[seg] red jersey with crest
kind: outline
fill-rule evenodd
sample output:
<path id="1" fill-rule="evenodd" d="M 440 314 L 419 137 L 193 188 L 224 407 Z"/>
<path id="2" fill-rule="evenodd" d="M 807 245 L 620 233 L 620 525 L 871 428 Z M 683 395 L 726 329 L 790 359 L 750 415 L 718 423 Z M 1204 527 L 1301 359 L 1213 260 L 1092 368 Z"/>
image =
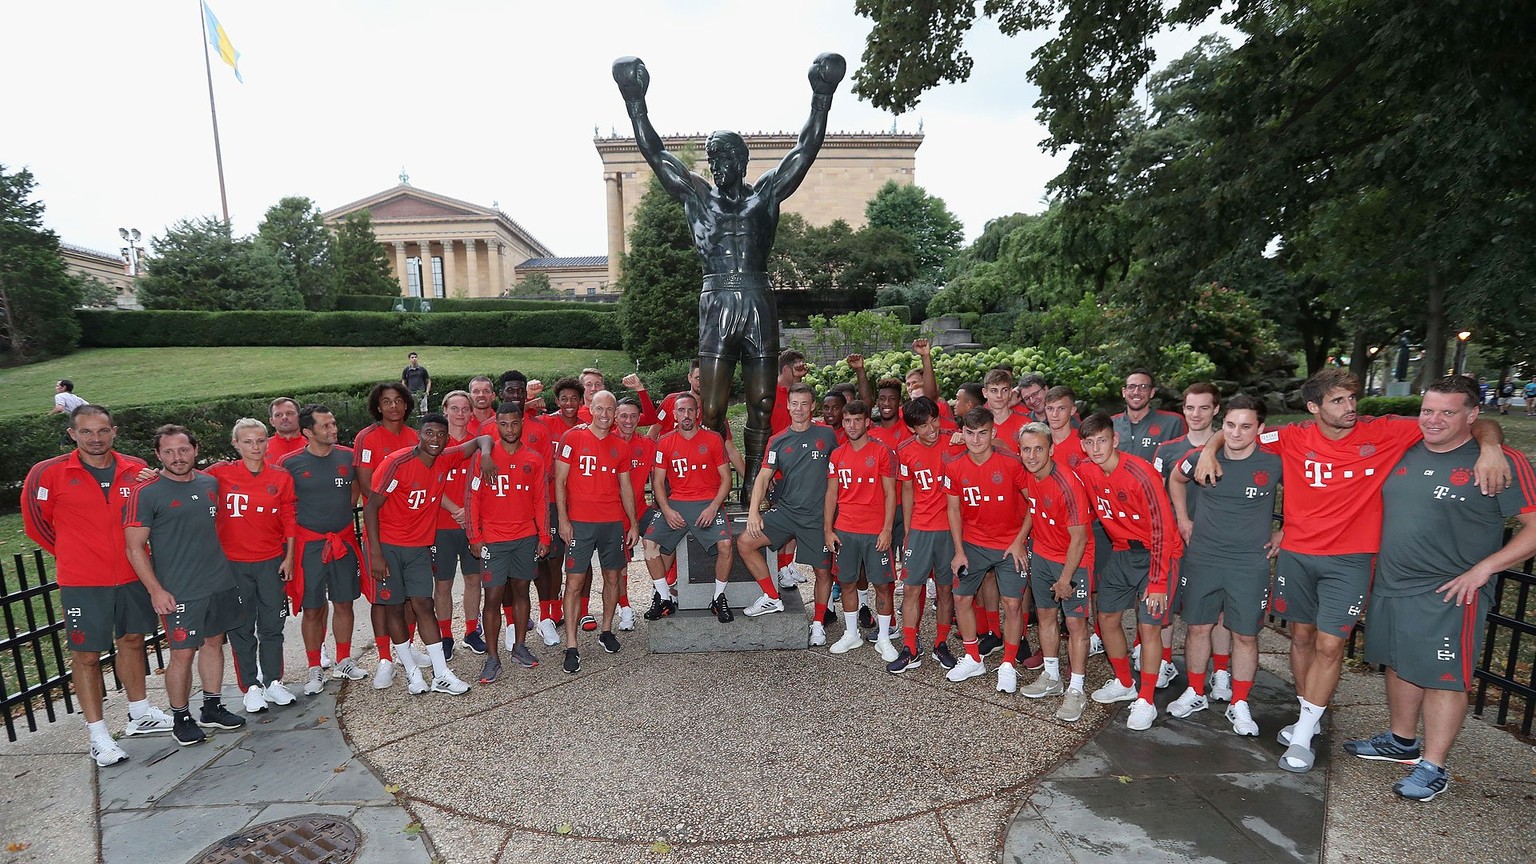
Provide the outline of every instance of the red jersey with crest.
<path id="1" fill-rule="evenodd" d="M 1341 440 L 1329 440 L 1314 421 L 1304 421 L 1264 432 L 1259 439 L 1263 448 L 1281 456 L 1284 491 L 1282 507 L 1285 520 L 1282 549 L 1311 556 L 1378 552 L 1383 508 L 1380 491 L 1391 469 L 1423 436 L 1415 419 L 1393 416 L 1379 417 L 1359 416 L 1355 426 Z"/>
<path id="2" fill-rule="evenodd" d="M 897 451 L 899 481 L 912 484 L 913 509 L 912 523 L 906 526 L 909 530 L 948 531 L 947 510 L 948 501 L 944 486 L 945 461 L 956 452 L 954 446 L 949 444 L 946 436 L 941 434 L 933 445 L 925 445 L 915 436 L 905 441 Z"/>
<path id="3" fill-rule="evenodd" d="M 450 469 L 446 481 L 445 496 L 463 507 L 468 475 L 478 468 L 478 457 L 472 460 L 464 459 Z M 436 527 L 440 530 L 454 530 L 462 528 L 446 509 L 439 506 Z M 455 448 L 475 438 L 479 433 L 466 430 L 466 436 L 459 438 L 449 435 L 447 448 Z M 485 433 L 499 439 L 498 431 L 493 421 Z"/>
<path id="4" fill-rule="evenodd" d="M 109 450 L 114 462 L 111 479 L 100 483 L 81 461 L 78 450 L 37 463 L 27 475 L 21 496 L 24 529 L 28 537 L 55 557 L 55 577 L 60 586 L 108 587 L 135 582 L 137 578 L 128 561 L 123 527 L 124 507 L 145 461 Z"/>
<path id="5" fill-rule="evenodd" d="M 566 481 L 566 505 L 568 518 L 574 522 L 624 522 L 626 518 L 620 495 L 619 475 L 629 473 L 632 463 L 630 444 L 613 431 L 599 439 L 590 428 L 571 429 L 561 438 L 557 460 L 569 466 Z"/>
<path id="6" fill-rule="evenodd" d="M 446 450 L 429 466 L 422 464 L 414 445 L 394 452 L 384 458 L 372 478 L 373 493 L 385 496 L 378 513 L 380 541 L 391 545 L 416 547 L 431 546 L 436 538 L 437 514 L 449 474 L 460 466 L 465 458 Z"/>
<path id="7" fill-rule="evenodd" d="M 867 434 L 871 439 L 883 443 L 894 451 L 899 448 L 904 441 L 914 437 L 910 429 L 898 420 L 895 424 L 888 426 L 882 426 L 872 422 L 868 425 Z"/>
<path id="8" fill-rule="evenodd" d="M 416 446 L 419 437 L 416 430 L 407 425 L 403 425 L 399 433 L 392 432 L 380 422 L 375 422 L 359 431 L 353 442 L 354 467 L 376 470 L 384 458 L 398 450 Z"/>
<path id="9" fill-rule="evenodd" d="M 1030 422 L 1029 416 L 1014 413 L 1010 411 L 1006 419 L 1001 423 L 994 421 L 994 440 L 1015 454 L 1019 453 L 1018 435 L 1023 426 Z"/>
<path id="10" fill-rule="evenodd" d="M 292 438 L 287 438 L 275 434 L 268 438 L 268 447 L 264 460 L 268 465 L 276 465 L 282 458 L 290 453 L 303 449 L 307 446 L 307 442 L 302 433 Z"/>
<path id="11" fill-rule="evenodd" d="M 838 484 L 837 506 L 834 525 L 835 530 L 864 534 L 879 534 L 884 528 L 885 496 L 884 479 L 896 477 L 894 456 L 890 448 L 878 441 L 866 438 L 863 447 L 857 448 L 851 443 L 837 447 L 828 459 L 828 478 Z"/>
<path id="12" fill-rule="evenodd" d="M 1091 523 L 1094 517 L 1094 509 L 1084 485 L 1075 473 L 1054 464 L 1053 469 L 1045 478 L 1036 477 L 1033 473 L 1028 474 L 1028 510 L 1032 518 L 1031 528 L 1032 552 L 1050 560 L 1064 565 L 1071 539 L 1069 527 L 1084 526 L 1087 537 L 1087 545 L 1078 566 L 1091 568 L 1094 554 L 1094 544 Z"/>
<path id="13" fill-rule="evenodd" d="M 217 480 L 219 487 L 219 507 L 215 526 L 227 559 L 239 562 L 261 562 L 282 556 L 286 551 L 286 539 L 296 536 L 296 497 L 292 475 L 285 470 L 265 464 L 261 473 L 253 474 L 240 459 L 216 463 L 204 471 Z"/>
<path id="14" fill-rule="evenodd" d="M 1126 550 L 1132 540 L 1141 544 L 1151 553 L 1150 585 L 1165 590 L 1174 562 L 1182 555 L 1183 545 L 1172 506 L 1157 470 L 1143 458 L 1121 451 L 1115 469 L 1106 475 L 1100 466 L 1090 460 L 1084 462 L 1080 476 L 1085 486 L 1094 497 L 1097 515 L 1115 550 Z"/>
<path id="15" fill-rule="evenodd" d="M 1082 445 L 1082 441 L 1076 430 L 1070 430 L 1066 439 L 1053 443 L 1052 452 L 1052 459 L 1058 467 L 1080 474 L 1080 465 L 1088 460 L 1088 456 Z"/>
<path id="16" fill-rule="evenodd" d="M 654 454 L 653 467 L 666 471 L 667 493 L 668 501 L 706 502 L 715 499 L 720 487 L 719 468 L 727 463 L 723 440 L 719 434 L 707 429 L 698 429 L 690 440 L 679 431 L 668 433 L 657 442 Z"/>
<path id="17" fill-rule="evenodd" d="M 547 536 L 548 520 L 546 469 L 542 455 L 527 445 L 519 447 L 516 453 L 508 454 L 504 445 L 498 443 L 492 450 L 492 457 L 497 469 L 496 482 L 488 483 L 477 470 L 469 472 L 463 493 L 465 497 L 467 537 L 471 543 L 492 543 L 513 541 L 532 536 Z"/>
<path id="18" fill-rule="evenodd" d="M 1024 497 L 1027 487 L 1027 472 L 1016 453 L 994 449 L 979 466 L 968 451 L 948 461 L 945 470 L 945 490 L 947 495 L 958 498 L 961 511 L 962 541 L 978 546 L 998 550 L 1005 549 L 1013 542 L 1022 526 Z"/>

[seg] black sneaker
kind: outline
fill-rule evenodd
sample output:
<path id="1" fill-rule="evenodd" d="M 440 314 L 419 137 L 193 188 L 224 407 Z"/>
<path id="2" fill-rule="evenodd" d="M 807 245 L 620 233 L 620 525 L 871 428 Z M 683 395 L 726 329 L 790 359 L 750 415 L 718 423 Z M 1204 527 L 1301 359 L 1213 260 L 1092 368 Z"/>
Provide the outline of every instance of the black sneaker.
<path id="1" fill-rule="evenodd" d="M 198 744 L 206 740 L 206 735 L 189 714 L 183 715 L 178 714 L 173 723 L 172 736 L 178 745 L 187 746 Z"/>
<path id="2" fill-rule="evenodd" d="M 824 626 L 831 626 L 836 619 L 836 615 L 830 605 L 829 605 L 822 615 L 821 622 Z"/>
<path id="3" fill-rule="evenodd" d="M 197 725 L 206 728 L 216 728 L 230 730 L 243 728 L 246 724 L 246 719 L 232 713 L 220 703 L 204 704 L 201 710 Z"/>
<path id="4" fill-rule="evenodd" d="M 464 645 L 477 655 L 484 655 L 487 651 L 487 647 L 483 637 L 478 629 L 465 635 L 463 641 Z"/>
<path id="5" fill-rule="evenodd" d="M 722 594 L 712 601 L 711 608 L 720 623 L 731 623 L 734 619 L 734 615 L 730 609 L 726 595 Z"/>
<path id="6" fill-rule="evenodd" d="M 565 650 L 564 667 L 564 671 L 569 674 L 574 674 L 580 671 L 581 664 L 578 649 L 574 648 L 568 648 Z"/>
<path id="7" fill-rule="evenodd" d="M 669 614 L 667 607 L 671 601 L 663 601 L 659 593 L 653 591 L 653 596 L 650 607 L 643 613 L 643 617 L 647 620 L 655 621 Z"/>
<path id="8" fill-rule="evenodd" d="M 440 642 L 443 652 L 444 660 L 448 661 L 452 659 L 454 648 L 454 640 L 452 636 L 441 638 Z"/>
<path id="9" fill-rule="evenodd" d="M 946 643 L 938 643 L 934 647 L 931 655 L 935 661 L 939 662 L 944 669 L 953 669 L 957 661 Z"/>
<path id="10" fill-rule="evenodd" d="M 980 637 L 978 645 L 978 650 L 982 657 L 986 657 L 990 656 L 1003 647 L 1003 640 L 995 634 L 987 633 Z"/>
<path id="11" fill-rule="evenodd" d="M 612 632 L 605 630 L 598 636 L 598 641 L 605 651 L 610 654 L 617 653 L 621 648 L 620 644 Z"/>
<path id="12" fill-rule="evenodd" d="M 866 606 L 861 606 L 858 611 L 858 624 L 860 628 L 867 629 L 871 629 L 876 627 L 876 620 L 872 611 Z"/>
<path id="13" fill-rule="evenodd" d="M 907 647 L 903 646 L 896 660 L 890 662 L 887 666 L 887 671 L 893 674 L 900 674 L 908 669 L 918 668 L 921 664 L 920 655 L 914 655 Z"/>

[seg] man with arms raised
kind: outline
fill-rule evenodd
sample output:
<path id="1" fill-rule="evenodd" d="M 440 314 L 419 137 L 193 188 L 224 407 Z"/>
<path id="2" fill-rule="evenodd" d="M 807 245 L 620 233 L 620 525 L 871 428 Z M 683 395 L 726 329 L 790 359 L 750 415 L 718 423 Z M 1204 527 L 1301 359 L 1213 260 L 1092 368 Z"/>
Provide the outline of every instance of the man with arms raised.
<path id="1" fill-rule="evenodd" d="M 725 594 L 732 562 L 732 534 L 720 509 L 730 489 L 730 469 L 722 437 L 712 430 L 698 428 L 698 404 L 692 394 L 683 393 L 673 401 L 677 429 L 664 435 L 656 444 L 651 471 L 651 485 L 656 504 L 644 529 L 644 556 L 655 587 L 651 609 L 644 614 L 654 621 L 673 608 L 666 573 L 675 563 L 676 546 L 691 534 L 715 560 L 714 598 L 710 609 L 722 624 L 734 620 Z"/>
<path id="2" fill-rule="evenodd" d="M 942 398 L 933 365 L 931 341 L 927 339 L 917 339 L 911 344 L 912 351 L 920 357 L 921 367 L 907 372 L 905 379 L 908 400 L 925 397 L 933 401 L 938 411 L 937 417 L 941 427 L 947 433 L 958 429 L 953 412 L 947 402 Z"/>
<path id="3" fill-rule="evenodd" d="M 868 437 L 870 407 L 856 399 L 844 411 L 844 428 L 849 442 L 835 449 L 828 460 L 828 482 L 824 499 L 824 544 L 835 556 L 846 624 L 844 634 L 829 650 L 835 654 L 846 653 L 864 643 L 858 627 L 858 601 L 853 586 L 863 572 L 876 593 L 879 632 L 876 643 L 884 661 L 895 662 L 899 653 L 889 639 L 894 612 L 893 603 L 894 568 L 891 551 L 893 518 L 896 506 L 894 455 L 889 447 Z"/>
<path id="4" fill-rule="evenodd" d="M 1127 375 L 1121 392 L 1127 410 L 1113 416 L 1114 430 L 1120 442 L 1119 449 L 1150 462 L 1155 456 L 1158 445 L 1182 436 L 1185 432 L 1184 419 L 1179 414 L 1150 408 L 1150 401 L 1155 392 L 1155 380 L 1150 371 L 1137 368 Z"/>
<path id="5" fill-rule="evenodd" d="M 931 399 L 921 396 L 906 401 L 901 414 L 913 434 L 897 451 L 898 475 L 903 488 L 901 503 L 907 528 L 904 546 L 902 621 L 903 649 L 886 669 L 895 675 L 922 664 L 917 635 L 925 603 L 924 590 L 929 578 L 933 579 L 936 595 L 936 632 L 932 657 L 946 669 L 953 668 L 956 661 L 947 644 L 953 610 L 953 574 L 950 566 L 955 553 L 948 523 L 948 497 L 944 487 L 945 460 L 956 452 L 943 433 L 937 407 Z"/>
<path id="6" fill-rule="evenodd" d="M 107 407 L 81 404 L 71 412 L 68 434 L 75 443 L 75 451 L 37 463 L 27 475 L 21 497 L 25 534 L 55 558 L 55 576 L 64 613 L 73 686 L 87 725 L 92 758 L 103 768 L 129 758 L 109 733 L 103 713 L 104 681 L 100 666 L 100 652 L 116 649 L 115 670 L 128 696 L 128 722 L 123 734 L 136 735 L 171 731 L 172 718 L 150 704 L 146 695 L 144 637 L 159 629 L 148 592 L 130 566 L 125 545 L 122 508 L 146 463 L 113 450 L 117 430 Z"/>

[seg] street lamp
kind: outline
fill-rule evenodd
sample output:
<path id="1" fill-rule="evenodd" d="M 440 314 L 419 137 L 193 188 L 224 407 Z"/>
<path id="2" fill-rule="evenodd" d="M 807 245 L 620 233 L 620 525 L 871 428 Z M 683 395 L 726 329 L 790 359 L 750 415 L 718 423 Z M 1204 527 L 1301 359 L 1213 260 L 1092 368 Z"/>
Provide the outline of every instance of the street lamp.
<path id="1" fill-rule="evenodd" d="M 1453 364 L 1453 375 L 1463 375 L 1467 344 L 1471 334 L 1471 330 L 1462 330 L 1457 333 L 1457 342 Z"/>
<path id="2" fill-rule="evenodd" d="M 117 229 L 121 238 L 130 244 L 121 251 L 128 265 L 128 275 L 135 278 L 139 272 L 139 256 L 143 249 L 137 245 L 142 236 L 140 230 L 136 228 L 121 228 Z"/>

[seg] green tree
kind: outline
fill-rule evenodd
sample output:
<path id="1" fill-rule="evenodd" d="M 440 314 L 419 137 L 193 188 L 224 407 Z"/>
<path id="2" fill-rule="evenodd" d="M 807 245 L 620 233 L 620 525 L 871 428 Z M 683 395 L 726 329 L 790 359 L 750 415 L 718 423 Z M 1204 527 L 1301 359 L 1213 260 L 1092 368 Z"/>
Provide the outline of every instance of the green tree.
<path id="1" fill-rule="evenodd" d="M 393 273 L 388 254 L 375 236 L 369 211 L 365 210 L 344 216 L 337 228 L 332 244 L 331 260 L 338 294 L 347 294 L 381 296 L 399 296 L 400 286 Z"/>
<path id="2" fill-rule="evenodd" d="M 948 210 L 943 200 L 912 184 L 899 184 L 893 180 L 885 183 L 866 206 L 867 227 L 892 229 L 906 237 L 917 265 L 919 278 L 936 283 L 941 281 L 946 267 L 964 241 L 963 226 Z"/>
<path id="3" fill-rule="evenodd" d="M 82 275 L 77 277 L 79 294 L 78 305 L 83 307 L 98 308 L 116 308 L 117 290 L 111 285 L 93 276 Z"/>
<path id="4" fill-rule="evenodd" d="M 681 205 L 665 192 L 653 177 L 644 196 L 634 211 L 634 225 L 629 234 L 629 250 L 624 256 L 619 287 L 622 293 L 619 312 L 623 347 L 630 357 L 649 369 L 696 355 L 698 343 L 698 297 L 701 272 L 693 238 Z"/>
<path id="5" fill-rule="evenodd" d="M 0 164 L 0 345 L 16 360 L 25 362 L 70 353 L 78 345 L 80 330 L 73 311 L 80 301 L 80 280 L 70 275 L 59 252 L 58 237 L 42 225 L 43 203 L 31 198 L 36 183 L 29 169 L 8 173 Z"/>
<path id="6" fill-rule="evenodd" d="M 233 238 L 229 224 L 211 216 L 194 220 L 181 220 L 150 242 L 154 254 L 148 261 L 148 273 L 140 278 L 138 296 L 146 309 L 184 309 L 217 311 L 303 308 L 303 300 L 293 284 L 292 275 L 269 247 L 250 238 Z"/>
<path id="7" fill-rule="evenodd" d="M 306 308 L 313 311 L 326 311 L 334 309 L 337 283 L 335 270 L 332 265 L 332 238 L 325 226 L 318 208 L 308 197 L 288 196 L 269 208 L 257 230 L 256 241 L 268 247 L 289 272 Z"/>
<path id="8" fill-rule="evenodd" d="M 534 272 L 526 275 L 510 289 L 507 296 L 521 298 L 551 298 L 560 297 L 559 293 L 555 290 L 547 273 L 539 272 Z"/>

